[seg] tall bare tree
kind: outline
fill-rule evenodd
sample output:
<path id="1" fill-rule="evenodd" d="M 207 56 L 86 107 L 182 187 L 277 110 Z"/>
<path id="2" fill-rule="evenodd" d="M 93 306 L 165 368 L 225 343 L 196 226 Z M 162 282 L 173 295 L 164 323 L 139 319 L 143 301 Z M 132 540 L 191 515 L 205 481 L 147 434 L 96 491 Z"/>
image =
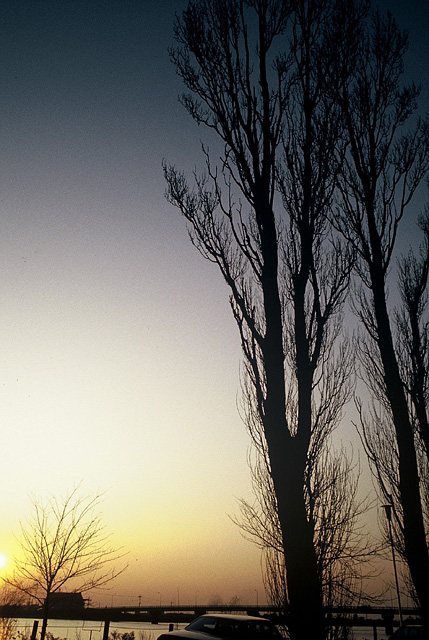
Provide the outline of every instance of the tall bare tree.
<path id="1" fill-rule="evenodd" d="M 39 602 L 43 611 L 43 619 L 40 640 L 44 640 L 50 611 L 52 604 L 51 595 L 60 592 L 66 584 L 71 583 L 74 589 L 82 593 L 106 584 L 119 575 L 125 569 L 115 570 L 111 564 L 124 556 L 120 551 L 110 546 L 109 539 L 101 522 L 101 514 L 97 513 L 101 500 L 101 495 L 80 497 L 76 488 L 60 500 L 53 497 L 45 501 L 37 497 L 32 499 L 33 513 L 27 524 L 21 524 L 21 535 L 18 539 L 21 554 L 13 560 L 14 568 L 13 574 L 2 577 L 4 583 Z"/>
<path id="2" fill-rule="evenodd" d="M 169 200 L 181 210 L 190 224 L 191 240 L 203 256 L 216 264 L 230 289 L 232 311 L 239 329 L 244 359 L 248 428 L 259 432 L 277 505 L 286 570 L 287 597 L 291 614 L 289 627 L 292 638 L 301 637 L 304 620 L 308 637 L 324 637 L 321 584 L 314 543 L 314 523 L 310 515 L 306 481 L 308 468 L 316 463 L 322 444 L 334 423 L 324 420 L 332 409 L 330 394 L 348 396 L 343 385 L 347 376 L 347 350 L 338 346 L 341 308 L 349 280 L 351 256 L 336 238 L 328 222 L 340 160 L 336 152 L 345 148 L 332 84 L 338 76 L 335 69 L 337 54 L 335 43 L 351 42 L 362 11 L 350 12 L 347 2 L 308 0 L 292 4 L 281 0 L 192 0 L 176 24 L 175 33 L 179 46 L 170 53 L 174 64 L 189 92 L 181 100 L 197 123 L 205 125 L 217 134 L 225 148 L 217 166 L 206 150 L 206 175 L 195 177 L 195 187 L 190 187 L 182 173 L 165 164 Z M 317 400 L 322 411 L 314 411 Z"/>
<path id="3" fill-rule="evenodd" d="M 415 86 L 401 87 L 403 57 L 407 48 L 407 35 L 401 32 L 391 15 L 373 13 L 371 32 L 362 38 L 354 64 L 353 79 L 343 85 L 341 99 L 349 140 L 349 152 L 343 164 L 342 181 L 343 210 L 336 219 L 343 233 L 357 254 L 356 270 L 361 282 L 355 301 L 355 308 L 365 330 L 359 349 L 368 384 L 373 396 L 372 420 L 368 421 L 360 404 L 362 423 L 370 457 L 386 498 L 389 493 L 388 486 L 396 486 L 399 509 L 395 509 L 403 536 L 403 551 L 421 607 L 425 626 L 429 634 L 429 555 L 422 503 L 422 488 L 415 434 L 415 422 L 407 395 L 407 385 L 395 346 L 394 334 L 387 296 L 387 281 L 399 225 L 416 190 L 427 172 L 429 161 L 429 137 L 427 123 L 413 117 L 419 91 Z M 412 267 L 409 263 L 402 271 L 404 287 Z M 413 344 L 407 344 L 412 349 L 409 355 L 413 359 Z M 405 322 L 410 329 L 410 315 Z"/>
<path id="4" fill-rule="evenodd" d="M 408 406 L 410 421 L 413 429 L 416 460 L 418 469 L 424 529 L 429 533 L 429 459 L 426 444 L 427 433 L 428 389 L 428 366 L 429 356 L 427 306 L 427 281 L 429 265 L 428 221 L 427 214 L 419 218 L 419 224 L 424 236 L 419 256 L 416 256 L 412 250 L 398 262 L 398 278 L 400 297 L 400 306 L 394 310 L 392 328 L 398 365 Z M 373 355 L 370 362 L 368 356 L 364 358 L 365 368 L 372 382 L 372 396 L 379 402 L 373 405 L 371 421 L 362 419 L 364 426 L 363 435 L 364 444 L 378 482 L 383 501 L 391 504 L 393 508 L 393 538 L 398 552 L 407 566 L 408 562 L 404 542 L 404 513 L 402 502 L 399 456 L 391 410 L 386 397 L 385 384 L 382 375 L 382 364 L 380 358 Z M 416 592 L 411 582 L 411 595 L 416 598 Z M 389 541 L 389 530 L 386 525 L 385 535 Z M 408 576 L 404 574 L 405 582 L 409 583 Z"/>
<path id="5" fill-rule="evenodd" d="M 348 454 L 344 451 L 337 452 L 330 439 L 325 444 L 310 477 L 306 481 L 307 487 L 308 511 L 314 523 L 314 540 L 319 574 L 322 585 L 323 601 L 325 606 L 339 606 L 362 601 L 364 587 L 363 582 L 371 576 L 372 572 L 369 562 L 375 556 L 376 548 L 370 541 L 362 526 L 361 517 L 368 509 L 368 499 L 358 497 L 358 474 Z M 234 520 L 245 534 L 259 546 L 263 553 L 265 585 L 270 598 L 275 605 L 283 608 L 287 599 L 287 592 L 281 530 L 278 519 L 276 499 L 264 457 L 260 455 L 249 461 L 255 498 L 253 502 L 240 500 L 241 518 Z"/>
<path id="6" fill-rule="evenodd" d="M 429 395 L 429 323 L 427 315 L 428 300 L 427 295 L 429 268 L 429 206 L 417 221 L 423 237 L 418 257 L 411 249 L 406 257 L 402 258 L 399 263 L 399 283 L 402 305 L 395 317 L 398 337 L 397 346 L 398 358 L 401 374 L 408 397 L 419 448 L 421 448 L 421 456 L 429 462 L 429 421 L 428 417 Z"/>
<path id="7" fill-rule="evenodd" d="M 408 402 L 410 418 L 413 427 L 415 448 L 418 467 L 423 518 L 427 540 L 429 539 L 429 421 L 428 417 L 429 405 L 429 329 L 427 292 L 429 268 L 429 207 L 427 207 L 425 213 L 419 217 L 418 223 L 423 235 L 423 240 L 418 257 L 412 250 L 399 263 L 399 284 L 402 304 L 396 315 L 397 340 L 396 347 L 399 366 Z M 398 481 L 389 485 L 396 516 L 397 548 L 406 564 L 408 563 L 404 541 L 404 515 L 400 499 L 400 486 Z M 411 594 L 419 604 L 420 600 L 411 580 Z"/>

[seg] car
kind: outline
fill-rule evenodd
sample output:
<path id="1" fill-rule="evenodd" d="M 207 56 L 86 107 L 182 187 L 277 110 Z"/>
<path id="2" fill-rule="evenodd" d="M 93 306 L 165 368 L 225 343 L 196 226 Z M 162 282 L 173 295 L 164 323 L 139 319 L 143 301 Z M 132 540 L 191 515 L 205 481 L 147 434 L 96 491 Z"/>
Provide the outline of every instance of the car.
<path id="1" fill-rule="evenodd" d="M 175 639 L 190 640 L 206 640 L 210 637 L 225 640 L 281 640 L 281 637 L 276 627 L 270 620 L 261 617 L 240 615 L 222 614 L 206 614 L 197 618 L 183 629 L 162 634 L 158 638 L 158 640 L 171 640 Z"/>

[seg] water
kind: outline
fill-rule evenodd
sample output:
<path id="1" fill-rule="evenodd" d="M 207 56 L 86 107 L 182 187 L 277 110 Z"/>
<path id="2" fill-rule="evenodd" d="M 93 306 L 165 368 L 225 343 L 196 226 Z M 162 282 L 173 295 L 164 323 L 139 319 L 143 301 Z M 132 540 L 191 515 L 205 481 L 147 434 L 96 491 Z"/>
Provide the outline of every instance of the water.
<path id="1" fill-rule="evenodd" d="M 355 627 L 353 630 L 353 637 L 352 635 L 353 640 L 373 640 L 374 638 L 373 629 L 368 627 Z M 389 637 L 385 633 L 384 628 L 378 626 L 377 631 L 377 640 L 385 640 Z"/>
<path id="2" fill-rule="evenodd" d="M 104 627 L 104 621 L 84 621 L 52 620 L 48 622 L 48 632 L 52 633 L 55 639 L 76 640 L 102 640 Z M 121 622 L 117 623 L 111 622 L 109 629 L 109 635 L 116 631 L 120 634 L 134 632 L 135 636 L 135 640 L 156 640 L 160 634 L 169 630 L 169 623 L 152 624 L 148 622 Z M 364 627 L 355 627 L 351 636 L 351 640 L 374 640 L 373 628 Z M 30 638 L 33 624 L 33 620 L 27 619 L 18 619 L 17 624 L 17 631 Z M 377 640 L 386 640 L 387 637 L 383 628 L 378 626 L 377 633 Z M 183 628 L 186 624 L 175 624 L 174 629 Z M 41 624 L 41 619 L 39 622 L 39 631 Z"/>
<path id="3" fill-rule="evenodd" d="M 47 630 L 56 638 L 71 640 L 102 640 L 104 628 L 104 621 L 54 620 L 49 620 Z M 135 640 L 156 640 L 159 635 L 164 632 L 169 630 L 169 623 L 160 623 L 155 625 L 147 622 L 110 622 L 109 635 L 116 631 L 121 634 L 135 632 Z M 33 619 L 17 619 L 16 631 L 30 638 L 33 625 Z M 42 621 L 40 619 L 38 631 L 40 631 Z M 174 625 L 175 629 L 186 625 Z"/>
<path id="4" fill-rule="evenodd" d="M 48 622 L 48 632 L 52 633 L 55 639 L 59 638 L 67 640 L 102 640 L 104 627 L 104 621 L 84 621 L 52 620 Z M 109 635 L 116 631 L 120 634 L 134 632 L 135 636 L 135 640 L 156 640 L 160 634 L 169 630 L 169 623 L 152 624 L 148 622 L 129 622 L 110 623 Z M 351 640 L 373 640 L 374 637 L 372 628 L 362 627 L 355 627 L 351 636 Z M 29 619 L 17 619 L 17 631 L 30 638 L 33 624 L 33 620 Z M 377 640 L 386 640 L 387 637 L 383 628 L 378 626 L 377 633 Z M 174 628 L 181 628 L 187 625 L 181 624 L 179 625 L 175 624 Z M 41 626 L 41 619 L 39 622 L 39 631 Z"/>

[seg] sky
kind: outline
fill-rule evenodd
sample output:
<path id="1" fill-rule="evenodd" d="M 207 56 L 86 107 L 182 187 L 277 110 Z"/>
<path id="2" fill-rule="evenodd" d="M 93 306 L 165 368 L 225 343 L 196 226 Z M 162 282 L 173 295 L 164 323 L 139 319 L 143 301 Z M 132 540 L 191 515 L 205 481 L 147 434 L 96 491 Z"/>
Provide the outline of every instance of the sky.
<path id="1" fill-rule="evenodd" d="M 259 550 L 243 537 L 231 518 L 239 516 L 238 498 L 252 498 L 247 458 L 249 440 L 238 412 L 240 357 L 238 334 L 228 306 L 228 292 L 215 268 L 200 257 L 189 242 L 185 222 L 166 200 L 161 165 L 164 158 L 189 171 L 202 162 L 200 144 L 205 132 L 195 126 L 176 99 L 182 88 L 166 53 L 172 43 L 174 14 L 184 8 L 185 2 L 169 0 L 2 0 L 0 7 L 0 358 L 1 490 L 0 499 L 0 552 L 10 557 L 17 551 L 15 536 L 31 512 L 31 495 L 64 495 L 78 483 L 85 494 L 104 492 L 103 520 L 114 544 L 127 550 L 129 568 L 108 591 L 93 593 L 93 603 L 120 604 L 174 602 L 190 603 L 237 597 L 245 604 L 264 599 Z M 425 0 L 381 0 L 411 33 L 409 68 L 418 83 L 427 80 L 429 7 Z M 339 437 L 357 442 L 349 415 L 345 416 Z M 427 87 L 422 100 L 429 102 Z"/>

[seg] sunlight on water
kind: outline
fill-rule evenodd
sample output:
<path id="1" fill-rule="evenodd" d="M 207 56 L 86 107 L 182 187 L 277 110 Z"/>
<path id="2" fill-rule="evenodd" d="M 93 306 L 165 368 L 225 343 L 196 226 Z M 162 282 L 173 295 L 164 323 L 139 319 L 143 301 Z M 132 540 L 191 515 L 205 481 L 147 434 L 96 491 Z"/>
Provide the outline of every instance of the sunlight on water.
<path id="1" fill-rule="evenodd" d="M 100 621 L 81 621 L 53 620 L 48 623 L 48 632 L 52 634 L 52 640 L 102 640 L 103 636 L 104 622 Z M 146 622 L 137 623 L 133 622 L 110 623 L 109 633 L 110 639 L 117 634 L 122 634 L 134 632 L 135 640 L 156 640 L 161 633 L 168 631 L 169 627 L 168 623 L 151 624 Z M 369 628 L 360 627 L 354 629 L 350 636 L 350 640 L 374 640 L 373 628 Z M 18 639 L 22 635 L 30 639 L 33 623 L 33 621 L 28 619 L 18 619 L 17 624 Z M 387 637 L 383 628 L 377 628 L 377 640 L 386 640 Z M 181 628 L 187 625 L 181 624 L 179 625 L 174 625 L 174 628 Z M 39 621 L 39 630 L 41 625 L 41 621 Z"/>
<path id="2" fill-rule="evenodd" d="M 52 634 L 52 640 L 102 640 L 104 627 L 104 622 L 100 621 L 82 621 L 52 620 L 48 622 L 48 633 Z M 168 631 L 169 627 L 169 623 L 160 623 L 155 625 L 148 623 L 119 622 L 121 623 L 111 623 L 109 629 L 109 637 L 120 634 L 135 632 L 135 640 L 155 640 L 163 632 Z M 18 619 L 16 629 L 19 635 L 30 638 L 33 624 L 33 621 L 28 619 Z M 39 620 L 39 630 L 41 626 L 41 620 Z"/>

